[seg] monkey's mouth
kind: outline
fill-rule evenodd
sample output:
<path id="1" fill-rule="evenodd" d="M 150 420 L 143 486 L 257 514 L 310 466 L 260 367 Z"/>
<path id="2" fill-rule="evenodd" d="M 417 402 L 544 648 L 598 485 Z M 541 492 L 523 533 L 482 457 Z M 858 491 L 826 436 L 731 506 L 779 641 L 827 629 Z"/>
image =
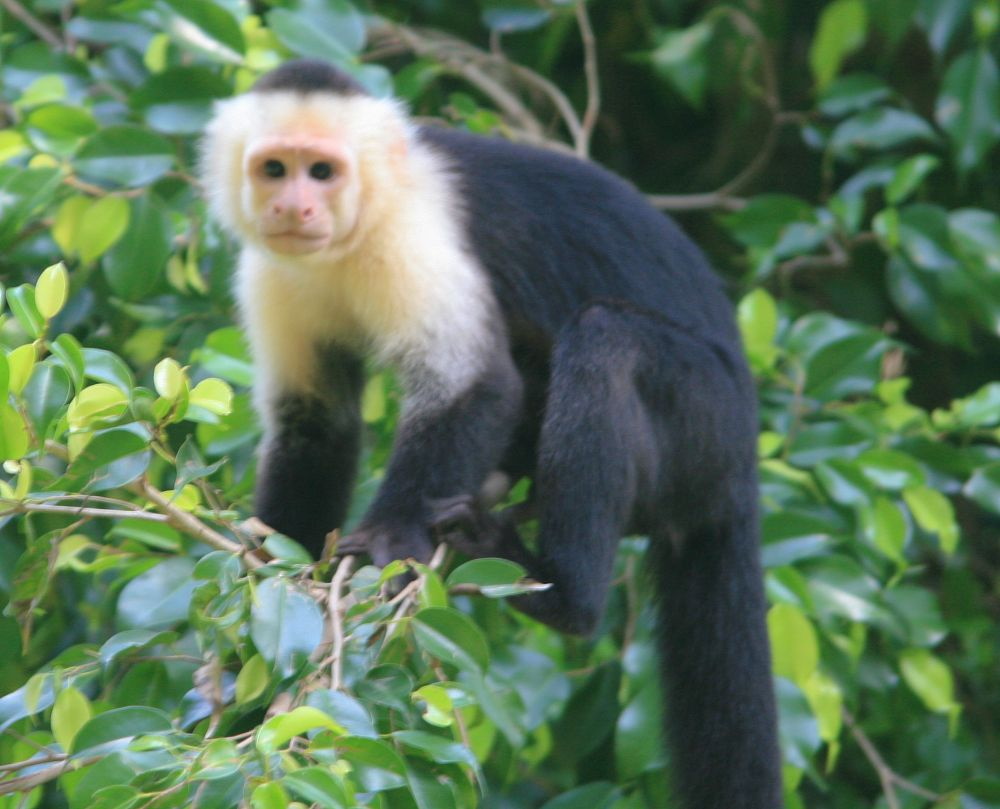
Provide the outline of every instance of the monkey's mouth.
<path id="1" fill-rule="evenodd" d="M 318 251 L 328 244 L 330 234 L 326 232 L 315 232 L 292 229 L 262 234 L 266 244 L 273 250 L 279 253 L 299 255 Z"/>

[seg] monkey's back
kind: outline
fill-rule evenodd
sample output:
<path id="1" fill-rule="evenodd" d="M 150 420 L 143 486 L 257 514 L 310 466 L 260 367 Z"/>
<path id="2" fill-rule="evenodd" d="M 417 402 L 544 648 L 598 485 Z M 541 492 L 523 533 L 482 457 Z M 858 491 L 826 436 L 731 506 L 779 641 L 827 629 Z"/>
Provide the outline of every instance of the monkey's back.
<path id="1" fill-rule="evenodd" d="M 460 184 L 471 248 L 488 273 L 500 304 L 507 315 L 530 321 L 511 323 L 513 329 L 539 329 L 551 337 L 586 303 L 602 299 L 625 301 L 660 313 L 685 328 L 711 335 L 714 341 L 737 341 L 730 305 L 720 282 L 701 252 L 670 218 L 653 208 L 633 186 L 607 170 L 565 154 L 443 128 L 421 128 L 420 140 L 447 159 Z"/>

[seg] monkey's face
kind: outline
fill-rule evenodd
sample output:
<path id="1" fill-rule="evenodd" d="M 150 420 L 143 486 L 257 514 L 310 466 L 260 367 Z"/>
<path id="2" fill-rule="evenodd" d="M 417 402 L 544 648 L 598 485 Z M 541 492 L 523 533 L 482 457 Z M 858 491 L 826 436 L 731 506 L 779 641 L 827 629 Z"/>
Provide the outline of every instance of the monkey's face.
<path id="1" fill-rule="evenodd" d="M 328 135 L 270 135 L 251 143 L 244 158 L 243 206 L 246 216 L 256 229 L 256 235 L 267 248 L 276 253 L 291 256 L 304 256 L 335 248 L 349 237 L 357 222 L 359 210 L 359 178 L 353 153 L 341 139 Z"/>

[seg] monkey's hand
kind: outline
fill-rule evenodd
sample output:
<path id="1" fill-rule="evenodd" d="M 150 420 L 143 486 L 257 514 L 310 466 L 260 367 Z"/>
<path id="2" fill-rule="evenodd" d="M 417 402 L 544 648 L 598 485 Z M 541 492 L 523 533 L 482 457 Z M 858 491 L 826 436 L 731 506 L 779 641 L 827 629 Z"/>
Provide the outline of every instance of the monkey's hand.
<path id="1" fill-rule="evenodd" d="M 395 560 L 411 558 L 421 562 L 429 561 L 434 550 L 426 528 L 422 526 L 391 526 L 375 524 L 361 527 L 339 540 L 335 551 L 338 556 L 367 554 L 376 566 L 383 567 Z"/>
<path id="2" fill-rule="evenodd" d="M 432 501 L 431 531 L 440 542 L 445 542 L 463 554 L 472 558 L 499 557 L 522 563 L 526 552 L 512 520 L 503 513 L 497 514 L 484 508 L 475 497 L 463 495 Z"/>

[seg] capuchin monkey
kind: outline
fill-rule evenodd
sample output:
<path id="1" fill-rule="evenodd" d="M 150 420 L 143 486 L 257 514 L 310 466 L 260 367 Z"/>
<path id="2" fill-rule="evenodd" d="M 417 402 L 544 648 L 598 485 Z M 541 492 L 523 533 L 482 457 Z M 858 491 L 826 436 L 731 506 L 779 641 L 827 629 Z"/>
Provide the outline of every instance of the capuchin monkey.
<path id="1" fill-rule="evenodd" d="M 414 124 L 397 102 L 371 97 L 352 79 L 323 62 L 295 60 L 267 74 L 247 94 L 219 103 L 203 144 L 203 179 L 215 217 L 242 242 L 235 287 L 256 367 L 255 401 L 264 425 L 255 507 L 261 520 L 321 555 L 325 536 L 345 519 L 359 452 L 364 358 L 396 368 L 405 389 L 401 418 L 382 485 L 355 532 L 341 544 L 366 548 L 375 564 L 431 557 L 436 525 L 467 554 L 507 556 L 552 588 L 514 599 L 517 608 L 560 631 L 587 634 L 602 617 L 619 536 L 636 533 L 650 536 L 649 564 L 659 606 L 658 631 L 675 793 L 683 809 L 774 809 L 781 805 L 780 769 L 758 541 L 755 395 L 728 300 L 701 252 L 632 186 L 590 162 L 498 139 Z M 538 521 L 537 550 L 522 544 L 513 521 L 490 512 L 476 500 L 482 486 L 495 471 L 532 480 L 531 508 Z"/>

